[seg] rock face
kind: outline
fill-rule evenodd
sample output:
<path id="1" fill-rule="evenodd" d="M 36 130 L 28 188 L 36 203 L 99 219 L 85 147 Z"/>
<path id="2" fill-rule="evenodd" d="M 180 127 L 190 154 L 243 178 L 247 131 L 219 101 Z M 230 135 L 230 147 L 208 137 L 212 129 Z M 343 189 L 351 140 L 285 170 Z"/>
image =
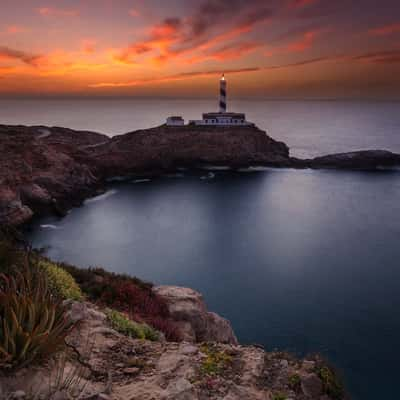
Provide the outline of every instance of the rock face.
<path id="1" fill-rule="evenodd" d="M 18 127 L 0 126 L 0 223 L 18 225 L 30 219 L 34 213 L 53 212 L 62 212 L 74 205 L 78 205 L 85 198 L 92 193 L 98 185 L 99 181 L 96 162 L 88 157 L 83 147 L 108 139 L 104 135 L 88 132 L 79 132 L 61 128 L 27 127 Z"/>
<path id="2" fill-rule="evenodd" d="M 278 167 L 309 168 L 374 169 L 400 167 L 400 155 L 380 150 L 346 153 L 320 157 L 310 160 L 301 160 L 289 157 L 289 150 L 285 143 L 275 141 L 263 131 L 254 126 L 244 127 L 206 127 L 194 126 L 172 127 L 165 126 L 133 132 L 111 138 L 101 134 L 85 131 L 77 131 L 56 127 L 0 126 L 0 224 L 18 226 L 30 220 L 34 214 L 57 213 L 62 215 L 70 208 L 80 204 L 86 198 L 102 190 L 107 179 L 117 176 L 125 177 L 142 174 L 156 174 L 161 172 L 172 171 L 179 167 L 195 168 L 207 165 L 224 165 L 234 169 L 256 165 Z"/>
<path id="3" fill-rule="evenodd" d="M 193 167 L 205 164 L 237 166 L 247 166 L 255 163 L 259 163 L 279 166 L 288 162 L 289 156 L 289 150 L 285 143 L 275 141 L 264 132 L 255 127 L 210 127 L 188 126 L 178 127 L 162 126 L 156 128 L 141 130 L 114 137 L 108 143 L 93 149 L 93 155 L 103 163 L 107 174 L 116 175 L 134 173 L 149 170 L 172 169 L 178 166 Z"/>
<path id="4" fill-rule="evenodd" d="M 208 343 L 198 344 L 184 342 L 180 343 L 154 342 L 133 339 L 122 335 L 109 327 L 105 315 L 89 303 L 81 304 L 73 303 L 71 313 L 75 320 L 81 320 L 80 324 L 74 329 L 66 339 L 70 350 L 66 357 L 66 362 L 28 368 L 10 376 L 0 376 L 0 386 L 6 398 L 13 398 L 9 393 L 23 392 L 28 393 L 34 392 L 37 398 L 61 399 L 78 398 L 85 400 L 93 399 L 138 400 L 268 400 L 281 399 L 314 400 L 334 400 L 329 395 L 331 388 L 319 378 L 318 370 L 324 366 L 319 359 L 314 358 L 305 362 L 283 353 L 273 352 L 266 352 L 261 348 L 228 344 Z M 56 376 L 61 376 L 60 383 L 62 389 L 65 380 L 75 376 L 67 387 L 49 396 L 49 379 L 54 387 Z M 344 395 L 339 388 L 335 393 L 335 399 L 344 400 Z"/>
<path id="5" fill-rule="evenodd" d="M 315 158 L 309 162 L 310 167 L 315 168 L 352 169 L 367 170 L 390 168 L 400 166 L 400 155 L 388 151 L 378 150 L 370 150 L 368 151 L 362 151 L 345 153 L 329 155 Z"/>
<path id="6" fill-rule="evenodd" d="M 202 295 L 193 289 L 173 286 L 158 286 L 153 289 L 157 295 L 166 300 L 171 316 L 177 323 L 184 340 L 193 342 L 214 341 L 221 343 L 238 344 L 238 342 L 229 321 L 214 313 L 208 312 L 204 301 Z"/>

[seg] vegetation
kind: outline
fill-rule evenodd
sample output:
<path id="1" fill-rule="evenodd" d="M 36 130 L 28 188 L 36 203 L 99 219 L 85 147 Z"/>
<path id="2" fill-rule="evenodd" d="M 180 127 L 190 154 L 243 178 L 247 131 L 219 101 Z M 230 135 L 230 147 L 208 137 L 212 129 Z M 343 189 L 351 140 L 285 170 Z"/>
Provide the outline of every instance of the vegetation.
<path id="1" fill-rule="evenodd" d="M 66 311 L 61 302 L 52 295 L 49 289 L 45 275 L 29 264 L 29 255 L 26 255 L 27 263 L 24 269 L 16 271 L 14 276 L 1 274 L 0 279 L 0 367 L 9 369 L 23 366 L 39 358 L 51 355 L 64 346 L 66 336 L 71 326 L 66 316 Z"/>
<path id="2" fill-rule="evenodd" d="M 39 268 L 41 268 L 47 276 L 48 281 L 50 290 L 58 297 L 65 299 L 69 299 L 79 301 L 83 301 L 83 296 L 82 292 L 80 288 L 70 273 L 56 264 L 48 260 L 40 260 L 38 263 Z"/>
<path id="3" fill-rule="evenodd" d="M 200 349 L 202 353 L 206 355 L 202 362 L 200 371 L 203 375 L 212 376 L 218 375 L 233 362 L 232 357 L 224 351 L 219 351 L 215 345 L 207 344 L 203 344 Z"/>
<path id="4" fill-rule="evenodd" d="M 15 269 L 23 263 L 23 251 L 17 248 L 14 242 L 10 238 L 0 231 L 0 273 L 7 274 L 11 274 L 15 272 Z"/>
<path id="5" fill-rule="evenodd" d="M 152 290 L 152 284 L 144 282 L 137 278 L 108 272 L 101 268 L 81 269 L 65 264 L 60 264 L 60 266 L 70 273 L 90 300 L 97 302 L 104 306 L 120 311 L 129 315 L 130 319 L 140 323 L 145 323 L 164 334 L 167 340 L 172 341 L 181 341 L 181 335 L 175 323 L 170 317 L 168 307 L 164 300 L 155 294 Z"/>
<path id="6" fill-rule="evenodd" d="M 114 329 L 123 334 L 134 338 L 145 339 L 154 341 L 158 340 L 158 333 L 154 329 L 149 326 L 145 324 L 140 324 L 133 321 L 129 319 L 123 314 L 115 310 L 107 309 L 106 312 L 107 317 L 110 324 Z"/>
<path id="7" fill-rule="evenodd" d="M 335 373 L 334 373 L 332 369 L 327 366 L 323 366 L 317 369 L 317 373 L 321 380 L 322 380 L 324 392 L 334 400 L 339 400 L 343 398 L 344 394 L 344 388 L 342 384 Z"/>
<path id="8" fill-rule="evenodd" d="M 296 373 L 289 376 L 289 387 L 296 392 L 300 390 L 301 386 L 301 380 L 300 376 Z"/>
<path id="9" fill-rule="evenodd" d="M 277 393 L 273 394 L 272 400 L 286 400 L 287 398 L 288 397 L 284 394 L 279 392 L 280 393 Z"/>

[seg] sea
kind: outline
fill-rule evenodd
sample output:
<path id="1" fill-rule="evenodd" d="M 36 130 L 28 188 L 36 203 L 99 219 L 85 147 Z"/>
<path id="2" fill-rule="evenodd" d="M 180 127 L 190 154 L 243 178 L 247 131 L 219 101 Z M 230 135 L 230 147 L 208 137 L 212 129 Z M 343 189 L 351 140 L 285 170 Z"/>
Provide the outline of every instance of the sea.
<path id="1" fill-rule="evenodd" d="M 400 170 L 368 171 L 303 170 L 257 168 L 238 171 L 211 170 L 199 172 L 184 171 L 159 177 L 110 183 L 108 190 L 104 195 L 87 200 L 82 207 L 73 209 L 65 218 L 47 217 L 35 221 L 26 235 L 35 247 L 45 248 L 50 257 L 85 267 L 101 266 L 111 271 L 131 274 L 158 284 L 190 286 L 203 294 L 209 308 L 230 320 L 241 343 L 264 345 L 267 350 L 277 349 L 292 352 L 300 356 L 319 352 L 338 370 L 353 400 L 398 399 L 398 378 L 400 351 Z M 270 100 L 238 99 L 229 103 L 231 111 L 245 112 L 248 118 L 274 138 L 288 143 L 292 156 L 307 158 L 332 153 L 366 149 L 384 149 L 400 153 L 400 103 L 386 101 Z M 181 115 L 186 119 L 197 119 L 203 111 L 213 111 L 216 107 L 214 99 L 129 99 L 125 98 L 79 99 L 4 99 L 0 100 L 0 123 L 59 126 L 105 133 L 111 136 L 162 124 L 168 115 Z"/>

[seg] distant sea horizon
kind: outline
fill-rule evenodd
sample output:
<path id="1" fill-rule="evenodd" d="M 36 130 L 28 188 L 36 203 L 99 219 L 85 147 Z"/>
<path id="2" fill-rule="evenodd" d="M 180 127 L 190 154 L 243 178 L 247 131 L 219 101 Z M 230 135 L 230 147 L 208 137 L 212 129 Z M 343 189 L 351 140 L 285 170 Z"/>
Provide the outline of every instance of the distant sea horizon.
<path id="1" fill-rule="evenodd" d="M 264 99 L 243 97 L 232 99 L 228 98 L 228 111 L 245 112 L 247 118 L 275 139 L 284 142 L 289 146 L 292 156 L 304 158 L 342 152 L 371 149 L 382 149 L 400 153 L 400 100 L 376 99 L 296 99 Z M 169 115 L 182 115 L 186 121 L 199 118 L 203 112 L 217 111 L 217 98 L 151 97 L 20 97 L 9 97 L 5 98 L 0 96 L 0 124 L 19 125 L 36 125 L 59 126 L 79 130 L 89 130 L 113 136 L 141 129 L 146 129 L 163 124 Z"/>

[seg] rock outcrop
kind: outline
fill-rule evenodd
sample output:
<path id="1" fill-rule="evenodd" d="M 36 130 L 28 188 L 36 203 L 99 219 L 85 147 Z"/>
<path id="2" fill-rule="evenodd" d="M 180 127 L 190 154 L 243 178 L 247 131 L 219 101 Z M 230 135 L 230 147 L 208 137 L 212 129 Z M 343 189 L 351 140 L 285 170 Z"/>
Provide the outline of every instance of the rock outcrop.
<path id="1" fill-rule="evenodd" d="M 121 175 L 146 171 L 169 170 L 179 167 L 194 167 L 206 164 L 219 165 L 227 165 L 233 167 L 247 166 L 257 163 L 279 166 L 286 164 L 289 158 L 289 150 L 285 143 L 275 141 L 263 131 L 255 127 L 208 127 L 190 126 L 178 127 L 162 126 L 156 128 L 141 130 L 114 137 L 106 144 L 91 149 L 94 157 L 101 162 L 105 169 L 105 175 Z"/>
<path id="2" fill-rule="evenodd" d="M 193 289 L 173 286 L 158 286 L 153 289 L 155 293 L 165 300 L 168 306 L 171 317 L 175 320 L 182 335 L 184 340 L 194 342 L 213 341 L 221 343 L 239 344 L 229 321 L 212 312 L 208 312 L 204 301 L 202 295 Z"/>
<path id="3" fill-rule="evenodd" d="M 365 170 L 385 169 L 386 168 L 400 167 L 400 154 L 396 154 L 388 151 L 380 150 L 369 150 L 365 151 L 362 151 L 336 154 L 318 157 L 308 161 L 307 160 L 303 161 L 312 168 L 329 169 L 342 169 Z"/>
<path id="4" fill-rule="evenodd" d="M 391 168 L 400 166 L 400 155 L 384 151 L 365 151 L 331 155 L 308 160 L 291 158 L 286 144 L 273 140 L 263 131 L 254 126 L 244 127 L 204 127 L 194 126 L 172 127 L 165 126 L 132 132 L 111 138 L 98 133 L 55 127 L 0 126 L 0 224 L 18 226 L 30 220 L 34 214 L 55 213 L 63 215 L 69 208 L 81 204 L 84 199 L 103 190 L 108 179 L 116 176 L 149 175 L 173 171 L 180 167 L 196 168 L 208 165 L 223 165 L 234 169 L 255 166 L 306 168 L 369 169 Z"/>
<path id="5" fill-rule="evenodd" d="M 122 335 L 109 327 L 106 316 L 98 309 L 88 303 L 73 303 L 71 314 L 75 320 L 82 320 L 67 338 L 69 353 L 57 362 L 44 366 L 31 367 L 10 376 L 0 376 L 0 386 L 4 395 L 17 393 L 24 399 L 26 393 L 36 398 L 68 399 L 78 395 L 81 400 L 128 400 L 268 400 L 281 399 L 314 400 L 332 400 L 334 394 L 336 399 L 346 399 L 340 387 L 333 387 L 331 380 L 325 380 L 320 372 L 326 367 L 316 356 L 302 361 L 287 354 L 278 352 L 267 352 L 258 347 L 213 343 L 188 343 L 153 342 L 134 339 Z"/>

